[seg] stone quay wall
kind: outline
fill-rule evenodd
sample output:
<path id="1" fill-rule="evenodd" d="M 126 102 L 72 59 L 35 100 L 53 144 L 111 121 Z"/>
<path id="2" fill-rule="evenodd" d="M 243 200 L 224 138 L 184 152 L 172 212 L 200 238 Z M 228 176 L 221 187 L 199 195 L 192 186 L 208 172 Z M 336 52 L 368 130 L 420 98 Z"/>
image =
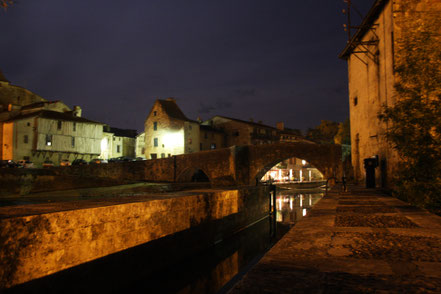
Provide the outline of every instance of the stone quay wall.
<path id="1" fill-rule="evenodd" d="M 249 224 L 268 216 L 269 208 L 269 191 L 267 185 L 230 190 L 209 190 L 186 196 L 165 194 L 163 199 L 153 199 L 148 196 L 124 200 L 128 203 L 115 200 L 106 200 L 102 204 L 85 201 L 74 203 L 37 204 L 18 207 L 0 207 L 0 290 L 40 278 L 140 245 L 171 235 L 185 232 L 186 240 L 192 240 L 194 248 L 211 245 Z M 33 215 L 26 215 L 27 207 L 33 211 Z M 40 209 L 42 214 L 34 214 Z"/>

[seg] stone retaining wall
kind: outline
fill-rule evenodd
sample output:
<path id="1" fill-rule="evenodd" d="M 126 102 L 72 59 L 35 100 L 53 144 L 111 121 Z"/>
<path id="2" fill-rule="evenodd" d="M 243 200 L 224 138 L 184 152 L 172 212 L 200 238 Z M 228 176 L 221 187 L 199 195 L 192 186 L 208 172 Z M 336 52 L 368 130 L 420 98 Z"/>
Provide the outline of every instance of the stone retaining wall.
<path id="1" fill-rule="evenodd" d="M 201 192 L 190 196 L 179 196 L 158 200 L 150 200 L 146 198 L 138 198 L 129 203 L 109 204 L 108 200 L 104 206 L 63 211 L 62 203 L 54 204 L 54 212 L 18 217 L 5 217 L 9 207 L 0 207 L 0 215 L 4 215 L 0 222 L 0 288 L 6 288 L 52 274 L 126 249 L 181 232 L 188 232 L 188 236 L 193 239 L 195 247 L 212 244 L 246 225 L 267 216 L 269 210 L 268 191 L 267 187 L 248 187 L 237 190 L 222 190 Z M 86 205 L 88 201 L 78 202 L 78 206 Z M 22 206 L 24 216 L 27 206 Z"/>

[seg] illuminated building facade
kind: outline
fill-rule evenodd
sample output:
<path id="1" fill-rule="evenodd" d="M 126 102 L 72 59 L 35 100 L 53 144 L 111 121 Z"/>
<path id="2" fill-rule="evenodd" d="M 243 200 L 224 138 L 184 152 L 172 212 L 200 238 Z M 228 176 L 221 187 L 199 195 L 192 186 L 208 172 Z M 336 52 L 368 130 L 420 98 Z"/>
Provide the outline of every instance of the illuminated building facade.
<path id="1" fill-rule="evenodd" d="M 429 23 L 435 19 L 439 19 L 441 11 L 441 0 L 376 0 L 365 18 L 340 55 L 340 58 L 347 60 L 348 66 L 349 95 L 352 163 L 356 180 L 364 182 L 365 176 L 363 160 L 378 155 L 379 166 L 376 170 L 376 184 L 385 187 L 390 186 L 400 158 L 386 140 L 384 134 L 388 126 L 377 118 L 383 105 L 393 106 L 398 98 L 395 91 L 394 86 L 396 79 L 395 65 L 402 54 L 402 46 L 400 46 L 400 38 L 404 33 L 408 36 L 420 33 L 421 29 L 425 23 Z M 437 34 L 441 34 L 441 27 L 439 27 Z"/>
<path id="2" fill-rule="evenodd" d="M 60 161 L 64 159 L 71 161 L 78 158 L 89 160 L 100 155 L 100 144 L 102 137 L 102 124 L 81 117 L 73 116 L 72 114 L 47 110 L 39 110 L 32 112 L 22 113 L 0 123 L 2 130 L 2 159 L 7 160 L 31 160 L 36 166 L 40 166 L 46 160 L 52 161 L 55 165 L 59 165 Z"/>
<path id="3" fill-rule="evenodd" d="M 136 146 L 135 153 L 136 157 L 146 158 L 145 155 L 145 132 L 142 132 L 136 136 Z"/>
<path id="4" fill-rule="evenodd" d="M 55 165 L 59 165 L 60 161 L 66 159 L 70 161 L 77 159 L 83 159 L 87 161 L 100 155 L 103 135 L 103 124 L 83 118 L 81 108 L 76 106 L 72 109 L 61 101 L 49 101 L 37 95 L 26 89 L 13 85 L 0 73 L 0 160 L 28 160 L 33 162 L 36 167 L 40 167 L 45 160 L 51 160 Z"/>
<path id="5" fill-rule="evenodd" d="M 200 151 L 200 135 L 199 122 L 188 119 L 177 105 L 174 98 L 168 98 L 164 100 L 156 100 L 145 122 L 145 158 L 152 159 L 169 157 L 174 155 L 197 152 Z"/>

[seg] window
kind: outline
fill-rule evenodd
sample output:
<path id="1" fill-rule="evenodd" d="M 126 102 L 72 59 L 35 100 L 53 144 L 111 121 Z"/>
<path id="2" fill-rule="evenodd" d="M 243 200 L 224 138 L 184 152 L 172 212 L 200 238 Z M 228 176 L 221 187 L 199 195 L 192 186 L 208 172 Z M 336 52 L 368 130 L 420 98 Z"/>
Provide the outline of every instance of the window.
<path id="1" fill-rule="evenodd" d="M 52 135 L 46 135 L 46 146 L 52 146 Z"/>
<path id="2" fill-rule="evenodd" d="M 157 122 L 154 122 L 153 125 L 153 130 L 156 131 L 157 129 Z"/>
<path id="3" fill-rule="evenodd" d="M 57 125 L 57 129 L 60 130 L 61 130 L 62 126 L 62 121 L 58 121 Z"/>
<path id="4" fill-rule="evenodd" d="M 157 111 L 153 111 L 153 116 L 157 116 Z"/>
<path id="5" fill-rule="evenodd" d="M 353 99 L 353 103 L 355 107 L 358 103 L 358 97 L 354 97 Z"/>
<path id="6" fill-rule="evenodd" d="M 74 121 L 73 126 L 73 131 L 76 131 L 76 123 Z"/>
<path id="7" fill-rule="evenodd" d="M 216 149 L 216 144 L 214 143 L 212 143 L 210 147 L 212 149 Z"/>
<path id="8" fill-rule="evenodd" d="M 24 143 L 27 144 L 28 142 L 28 135 L 24 135 Z"/>
<path id="9" fill-rule="evenodd" d="M 169 152 L 168 157 L 171 157 L 171 154 Z"/>
<path id="10" fill-rule="evenodd" d="M 158 138 L 154 138 L 154 147 L 158 147 Z"/>
<path id="11" fill-rule="evenodd" d="M 157 154 L 156 153 L 152 153 L 151 155 L 151 159 L 156 159 L 157 158 Z"/>
<path id="12" fill-rule="evenodd" d="M 121 151 L 121 145 L 117 145 L 117 153 L 120 153 Z"/>
<path id="13" fill-rule="evenodd" d="M 161 158 L 165 158 L 165 153 L 161 153 Z"/>
<path id="14" fill-rule="evenodd" d="M 188 141 L 191 146 L 192 143 L 192 138 L 188 138 L 190 139 Z"/>
<path id="15" fill-rule="evenodd" d="M 75 137 L 72 137 L 71 140 L 71 146 L 74 147 L 75 147 Z"/>
<path id="16" fill-rule="evenodd" d="M 27 122 L 27 126 L 31 126 L 31 123 L 29 122 Z"/>

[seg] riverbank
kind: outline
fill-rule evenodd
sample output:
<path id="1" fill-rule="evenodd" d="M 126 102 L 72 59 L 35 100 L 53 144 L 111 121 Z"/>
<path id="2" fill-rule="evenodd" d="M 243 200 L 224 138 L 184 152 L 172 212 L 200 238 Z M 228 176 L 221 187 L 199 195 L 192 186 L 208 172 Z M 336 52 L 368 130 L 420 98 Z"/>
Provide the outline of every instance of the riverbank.
<path id="1" fill-rule="evenodd" d="M 377 190 L 369 190 L 351 186 L 349 192 L 332 191 L 316 204 L 307 217 L 299 221 L 233 288 L 229 293 L 353 293 L 441 293 L 441 217 L 409 205 L 399 200 L 384 194 Z"/>

